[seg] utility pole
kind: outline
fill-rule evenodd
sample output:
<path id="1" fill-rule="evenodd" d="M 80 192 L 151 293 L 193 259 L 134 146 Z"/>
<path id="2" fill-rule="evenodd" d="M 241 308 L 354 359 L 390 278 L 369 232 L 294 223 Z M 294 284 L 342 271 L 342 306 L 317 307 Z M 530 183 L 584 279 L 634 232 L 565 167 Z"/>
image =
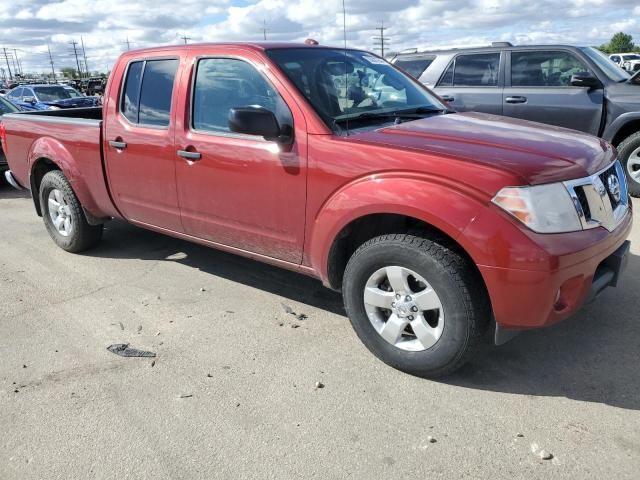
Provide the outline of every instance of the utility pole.
<path id="1" fill-rule="evenodd" d="M 88 67 L 86 53 L 83 41 L 83 37 L 81 35 L 81 43 L 84 61 L 85 69 L 88 78 L 89 77 L 90 77 L 89 69 Z"/>
<path id="2" fill-rule="evenodd" d="M 185 45 L 187 44 L 188 40 L 192 39 L 191 38 L 186 36 L 186 34 L 182 34 L 184 35 L 181 37 L 179 37 L 183 40 Z"/>
<path id="3" fill-rule="evenodd" d="M 130 44 L 130 40 L 129 42 L 128 36 L 126 40 L 124 43 L 126 43 L 127 47 L 127 51 L 129 51 L 131 49 Z"/>
<path id="4" fill-rule="evenodd" d="M 374 50 L 378 50 L 383 58 L 385 54 L 385 43 L 388 43 L 390 40 L 390 38 L 384 36 L 384 31 L 387 30 L 387 27 L 384 27 L 384 23 L 382 20 L 381 26 L 374 29 L 380 31 L 379 35 L 373 36 L 374 44 L 375 45 Z"/>
<path id="5" fill-rule="evenodd" d="M 8 58 L 7 49 L 3 47 L 3 51 L 7 67 L 9 76 L 9 80 L 12 80 L 13 78 Z"/>
<path id="6" fill-rule="evenodd" d="M 17 66 L 17 68 L 20 74 L 23 75 L 23 73 L 20 61 L 17 53 L 17 49 L 14 49 L 14 55 Z"/>
<path id="7" fill-rule="evenodd" d="M 266 27 L 266 20 L 263 20 L 263 28 L 261 30 L 263 34 L 263 38 L 266 42 L 267 38 L 267 31 L 268 31 Z"/>
<path id="8" fill-rule="evenodd" d="M 73 49 L 75 57 L 78 70 L 79 76 L 82 77 L 82 71 L 80 67 L 79 59 L 78 58 L 78 54 L 76 46 L 79 44 L 74 40 L 75 41 L 69 42 L 73 47 Z"/>
<path id="9" fill-rule="evenodd" d="M 49 44 L 47 44 L 49 58 L 52 71 L 52 75 L 53 75 L 52 79 L 55 83 L 56 81 L 56 77 L 53 59 L 51 53 Z"/>

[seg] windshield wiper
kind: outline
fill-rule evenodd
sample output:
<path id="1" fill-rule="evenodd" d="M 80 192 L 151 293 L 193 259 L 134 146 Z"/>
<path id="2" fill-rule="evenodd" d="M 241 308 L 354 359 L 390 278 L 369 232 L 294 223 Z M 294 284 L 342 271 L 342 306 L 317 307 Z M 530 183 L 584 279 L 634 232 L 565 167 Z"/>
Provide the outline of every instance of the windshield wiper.
<path id="1" fill-rule="evenodd" d="M 336 118 L 334 121 L 335 124 L 348 121 L 356 121 L 365 119 L 388 118 L 396 119 L 409 118 L 413 118 L 418 119 L 423 117 L 426 115 L 436 113 L 445 114 L 449 112 L 446 108 L 428 107 L 416 107 L 416 108 L 386 112 L 378 112 L 374 111 L 361 113 L 356 115 Z"/>

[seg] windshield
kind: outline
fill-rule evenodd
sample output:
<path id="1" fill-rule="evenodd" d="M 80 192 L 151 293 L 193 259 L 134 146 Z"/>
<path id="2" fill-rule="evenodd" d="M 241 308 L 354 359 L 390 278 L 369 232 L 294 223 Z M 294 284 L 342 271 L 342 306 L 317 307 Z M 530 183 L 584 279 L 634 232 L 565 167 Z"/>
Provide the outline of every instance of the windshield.
<path id="1" fill-rule="evenodd" d="M 71 87 L 64 87 L 64 90 L 68 92 L 71 98 L 78 98 L 82 96 L 80 93 Z"/>
<path id="2" fill-rule="evenodd" d="M 63 87 L 49 86 L 51 87 L 36 87 L 33 89 L 37 96 L 40 101 L 45 102 L 51 102 L 66 99 L 72 98 L 72 94 Z"/>
<path id="3" fill-rule="evenodd" d="M 636 60 L 640 59 L 640 55 L 635 55 L 623 55 L 622 58 L 625 61 Z"/>
<path id="4" fill-rule="evenodd" d="M 629 74 L 612 61 L 602 52 L 592 47 L 581 47 L 580 50 L 584 53 L 612 80 L 616 82 L 620 82 L 628 80 L 630 78 Z"/>
<path id="5" fill-rule="evenodd" d="M 409 77 L 382 59 L 366 52 L 361 51 L 319 48 L 268 49 L 267 54 L 296 86 L 326 123 L 333 131 L 342 131 L 338 123 L 345 121 L 360 119 L 370 122 L 388 121 L 395 112 L 408 112 L 413 110 L 423 112 L 446 111 L 446 107 L 436 98 Z"/>
<path id="6" fill-rule="evenodd" d="M 20 110 L 10 102 L 4 98 L 0 96 L 0 115 L 4 115 L 6 113 L 12 113 L 17 112 Z"/>

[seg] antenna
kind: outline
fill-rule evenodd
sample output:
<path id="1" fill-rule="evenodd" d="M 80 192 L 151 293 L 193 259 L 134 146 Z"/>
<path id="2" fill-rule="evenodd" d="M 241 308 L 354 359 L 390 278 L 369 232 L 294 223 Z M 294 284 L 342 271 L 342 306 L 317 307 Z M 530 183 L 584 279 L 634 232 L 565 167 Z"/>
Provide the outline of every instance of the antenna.
<path id="1" fill-rule="evenodd" d="M 346 110 L 348 99 L 348 77 L 347 58 L 348 60 L 347 51 L 347 43 L 346 20 L 346 11 L 345 0 L 342 0 L 343 20 L 343 28 L 344 50 L 345 86 L 345 110 Z M 345 118 L 345 124 L 346 136 L 349 136 L 348 118 Z"/>

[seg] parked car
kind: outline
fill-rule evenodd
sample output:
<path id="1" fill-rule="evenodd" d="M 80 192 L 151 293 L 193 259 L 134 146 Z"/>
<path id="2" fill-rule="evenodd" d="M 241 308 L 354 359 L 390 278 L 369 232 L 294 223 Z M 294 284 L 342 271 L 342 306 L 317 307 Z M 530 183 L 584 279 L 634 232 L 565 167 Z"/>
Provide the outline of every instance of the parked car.
<path id="1" fill-rule="evenodd" d="M 6 95 L 10 100 L 25 110 L 48 110 L 89 107 L 98 105 L 96 97 L 76 96 L 77 91 L 61 85 L 39 84 L 41 85 L 22 85 L 15 88 Z"/>
<path id="2" fill-rule="evenodd" d="M 615 54 L 608 56 L 612 61 L 622 68 L 630 72 L 640 71 L 640 54 L 634 53 L 622 53 L 620 54 Z"/>
<path id="3" fill-rule="evenodd" d="M 11 113 L 15 113 L 21 110 L 4 97 L 0 97 L 0 119 L 4 114 Z M 7 170 L 8 166 L 7 160 L 3 150 L 0 145 L 0 172 Z"/>
<path id="4" fill-rule="evenodd" d="M 498 42 L 489 47 L 440 51 L 410 52 L 397 55 L 392 62 L 432 89 L 458 111 L 477 111 L 525 119 L 578 130 L 602 137 L 618 148 L 621 160 L 626 172 L 630 191 L 633 196 L 640 196 L 640 76 L 631 77 L 628 73 L 616 66 L 599 50 L 589 47 L 575 47 L 562 45 L 518 46 Z"/>
<path id="5" fill-rule="evenodd" d="M 72 253 L 87 250 L 100 242 L 104 222 L 111 218 L 122 218 L 138 226 L 266 262 L 321 279 L 325 285 L 343 292 L 346 310 L 358 336 L 375 355 L 400 370 L 422 376 L 438 376 L 454 370 L 467 360 L 495 318 L 497 344 L 521 329 L 543 327 L 567 318 L 607 287 L 619 284 L 628 254 L 632 214 L 623 171 L 612 145 L 591 135 L 483 113 L 452 113 L 435 95 L 382 58 L 366 52 L 307 44 L 210 44 L 163 47 L 127 52 L 116 61 L 102 108 L 11 114 L 4 117 L 0 134 L 12 170 L 5 175 L 13 185 L 30 188 L 36 209 L 55 244 Z"/>

